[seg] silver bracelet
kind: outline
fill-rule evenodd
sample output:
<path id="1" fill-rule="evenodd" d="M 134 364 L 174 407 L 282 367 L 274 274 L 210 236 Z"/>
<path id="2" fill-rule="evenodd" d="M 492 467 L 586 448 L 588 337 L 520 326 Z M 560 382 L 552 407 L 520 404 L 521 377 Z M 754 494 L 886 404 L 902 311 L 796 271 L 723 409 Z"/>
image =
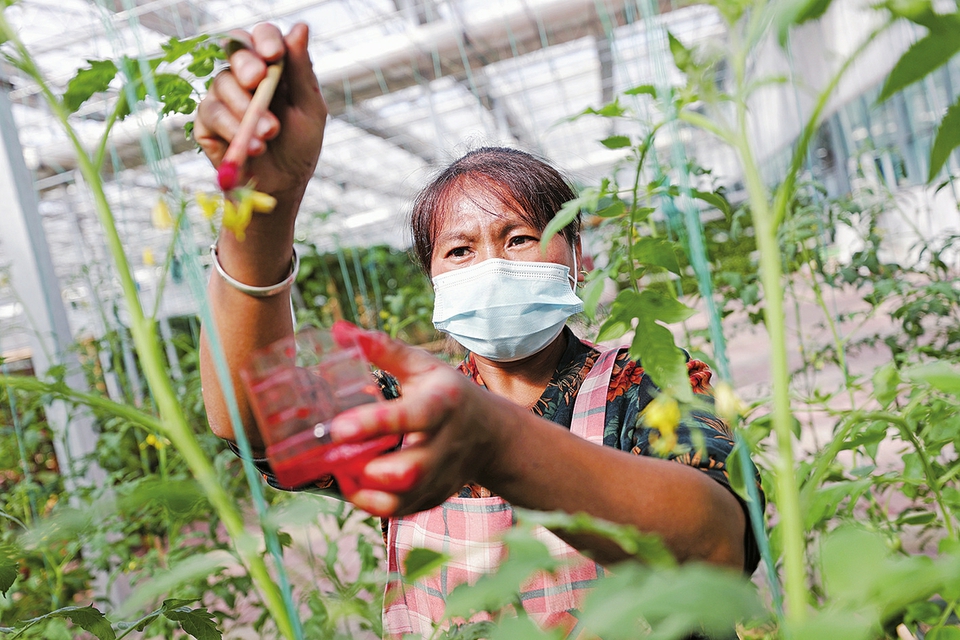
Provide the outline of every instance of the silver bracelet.
<path id="1" fill-rule="evenodd" d="M 225 272 L 218 258 L 218 248 L 215 242 L 210 248 L 214 267 L 219 276 L 228 284 L 239 291 L 253 297 L 261 298 L 274 296 L 288 289 L 293 285 L 299 271 L 300 263 L 299 258 L 294 248 L 293 253 L 290 273 L 279 283 L 268 286 L 253 286 L 242 283 L 235 279 Z"/>

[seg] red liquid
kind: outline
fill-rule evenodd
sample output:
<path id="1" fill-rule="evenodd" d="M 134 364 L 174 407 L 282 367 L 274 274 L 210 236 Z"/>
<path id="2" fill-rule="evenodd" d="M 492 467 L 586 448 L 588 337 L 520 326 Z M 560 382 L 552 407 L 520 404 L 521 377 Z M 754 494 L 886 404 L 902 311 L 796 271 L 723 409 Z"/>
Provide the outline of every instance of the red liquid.
<path id="1" fill-rule="evenodd" d="M 318 480 L 326 475 L 333 474 L 346 492 L 351 492 L 350 487 L 355 488 L 358 477 L 367 462 L 398 445 L 400 438 L 394 435 L 382 436 L 365 442 L 340 444 L 322 443 L 310 433 L 297 435 L 269 447 L 267 453 L 273 471 L 278 481 L 285 486 L 292 487 L 300 486 Z"/>

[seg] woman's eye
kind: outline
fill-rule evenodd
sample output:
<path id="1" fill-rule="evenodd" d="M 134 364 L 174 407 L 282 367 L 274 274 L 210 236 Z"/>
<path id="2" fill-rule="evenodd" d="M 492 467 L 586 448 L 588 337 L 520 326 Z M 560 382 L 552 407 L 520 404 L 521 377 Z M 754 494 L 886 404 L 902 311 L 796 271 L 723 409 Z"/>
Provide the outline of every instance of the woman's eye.
<path id="1" fill-rule="evenodd" d="M 510 246 L 517 246 L 525 244 L 531 242 L 536 242 L 536 238 L 529 236 L 516 236 L 511 238 L 509 242 Z"/>
<path id="2" fill-rule="evenodd" d="M 460 258 L 466 256 L 468 252 L 468 247 L 458 247 L 449 251 L 447 255 L 450 257 Z"/>

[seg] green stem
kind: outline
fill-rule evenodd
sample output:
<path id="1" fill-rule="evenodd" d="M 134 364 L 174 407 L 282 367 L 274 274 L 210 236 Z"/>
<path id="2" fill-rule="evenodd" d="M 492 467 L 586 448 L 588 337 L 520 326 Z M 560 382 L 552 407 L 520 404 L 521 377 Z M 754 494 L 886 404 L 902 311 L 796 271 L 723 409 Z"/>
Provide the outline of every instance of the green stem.
<path id="1" fill-rule="evenodd" d="M 811 285 L 817 304 L 826 320 L 837 351 L 837 359 L 843 375 L 844 385 L 847 391 L 851 410 L 856 410 L 856 403 L 853 389 L 850 383 L 850 375 L 847 363 L 845 349 L 845 341 L 840 335 L 835 321 L 824 299 L 822 289 L 816 275 L 815 270 L 811 269 Z M 813 259 L 808 250 L 803 251 L 806 262 L 812 263 Z"/>
<path id="2" fill-rule="evenodd" d="M 895 425 L 903 438 L 912 444 L 920 460 L 929 488 L 934 495 L 934 499 L 942 513 L 949 538 L 953 538 L 957 535 L 952 522 L 952 517 L 946 506 L 942 496 L 941 485 L 923 445 L 917 437 L 911 425 L 901 416 L 885 412 L 878 412 L 859 413 L 860 419 L 885 421 Z M 904 415 L 909 415 L 910 408 L 903 410 Z"/>
<path id="3" fill-rule="evenodd" d="M 629 225 L 627 237 L 629 266 L 631 277 L 631 281 L 635 290 L 639 292 L 640 290 L 639 276 L 636 269 L 636 262 L 634 258 L 634 237 L 636 233 L 636 221 L 635 221 L 639 188 L 639 183 L 642 171 L 645 153 L 641 153 L 638 157 L 631 193 L 631 205 L 629 217 Z"/>
<path id="4" fill-rule="evenodd" d="M 78 166 L 92 193 L 95 207 L 109 251 L 113 257 L 130 318 L 130 330 L 149 386 L 161 416 L 160 429 L 177 447 L 198 482 L 202 486 L 228 532 L 239 555 L 259 589 L 266 605 L 282 635 L 288 638 L 295 638 L 292 624 L 279 590 L 271 577 L 252 537 L 245 529 L 241 515 L 218 480 L 214 468 L 200 447 L 183 413 L 178 396 L 166 371 L 154 321 L 145 316 L 99 172 L 68 120 L 68 115 L 61 102 L 52 92 L 16 34 L 0 11 L 0 31 L 17 50 L 24 69 L 37 82 L 51 109 L 69 138 L 77 156 Z"/>
<path id="5" fill-rule="evenodd" d="M 792 420 L 789 392 L 789 375 L 784 317 L 781 258 L 767 190 L 763 184 L 746 135 L 746 106 L 740 102 L 740 134 L 737 146 L 743 167 L 760 257 L 760 274 L 763 291 L 765 324 L 770 338 L 771 377 L 773 386 L 773 425 L 777 437 L 778 457 L 775 465 L 777 478 L 777 506 L 783 538 L 785 580 L 784 589 L 787 606 L 787 620 L 794 623 L 802 622 L 807 616 L 807 597 L 803 521 L 800 510 L 798 481 L 794 467 Z"/>

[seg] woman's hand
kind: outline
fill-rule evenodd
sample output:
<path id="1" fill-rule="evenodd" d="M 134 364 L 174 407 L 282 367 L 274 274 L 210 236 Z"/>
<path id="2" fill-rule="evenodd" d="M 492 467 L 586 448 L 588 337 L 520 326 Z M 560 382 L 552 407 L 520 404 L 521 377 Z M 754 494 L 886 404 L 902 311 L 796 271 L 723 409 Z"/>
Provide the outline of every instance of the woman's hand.
<path id="1" fill-rule="evenodd" d="M 243 168 L 243 179 L 255 179 L 257 189 L 277 196 L 281 201 L 288 193 L 296 202 L 314 172 L 321 148 L 327 111 L 308 53 L 309 33 L 307 25 L 301 23 L 295 25 L 285 37 L 274 25 L 259 24 L 251 32 L 235 31 L 230 33 L 232 43 L 238 45 L 229 56 L 230 68 L 216 76 L 208 93 L 199 106 L 194 127 L 194 137 L 216 168 L 233 138 L 255 90 L 265 76 L 268 64 L 285 57 L 284 72 L 268 112 L 262 116 L 247 150 L 248 160 Z"/>
<path id="2" fill-rule="evenodd" d="M 424 351 L 394 340 L 381 333 L 365 331 L 342 321 L 333 326 L 333 337 L 343 345 L 357 342 L 370 362 L 397 377 L 403 389 L 403 397 L 397 400 L 361 406 L 347 411 L 335 418 L 331 426 L 331 434 L 335 441 L 345 442 L 358 441 L 389 433 L 405 434 L 405 445 L 402 450 L 376 458 L 367 464 L 359 481 L 362 488 L 346 498 L 370 513 L 381 516 L 399 516 L 435 507 L 459 491 L 466 483 L 479 480 L 494 458 L 499 432 L 494 416 L 498 409 L 512 410 L 512 405 L 475 385 L 453 368 Z"/>

